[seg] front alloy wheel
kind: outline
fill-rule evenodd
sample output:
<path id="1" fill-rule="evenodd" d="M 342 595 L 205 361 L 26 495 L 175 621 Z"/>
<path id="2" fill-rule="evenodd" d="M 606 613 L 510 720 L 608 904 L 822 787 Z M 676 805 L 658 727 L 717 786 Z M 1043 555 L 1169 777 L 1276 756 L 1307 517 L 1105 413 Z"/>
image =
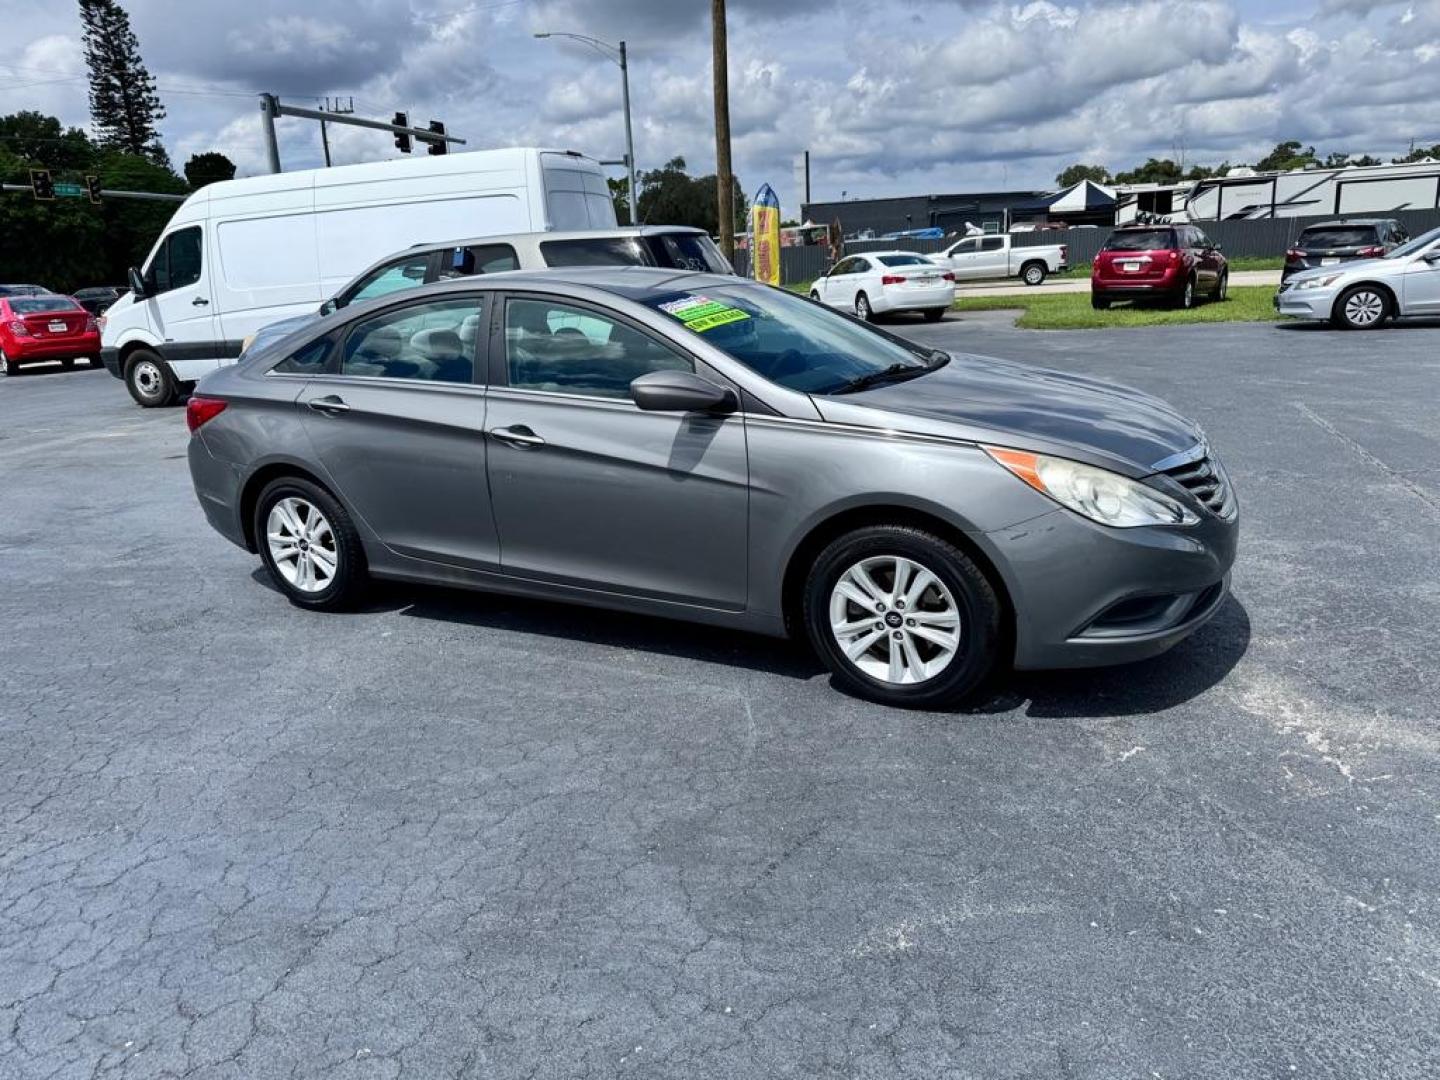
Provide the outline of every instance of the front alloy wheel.
<path id="1" fill-rule="evenodd" d="M 1367 286 L 1358 286 L 1345 292 L 1337 303 L 1338 321 L 1343 328 L 1358 330 L 1371 329 L 1379 325 L 1386 316 L 1388 307 L 1387 298 L 1375 288 Z"/>
<path id="2" fill-rule="evenodd" d="M 977 689 L 996 668 L 1000 659 L 1001 603 L 987 578 L 963 551 L 941 537 L 912 526 L 868 526 L 835 539 L 817 556 L 805 584 L 803 620 L 812 645 L 830 669 L 838 686 L 854 694 L 884 704 L 906 707 L 940 707 L 952 705 Z"/>

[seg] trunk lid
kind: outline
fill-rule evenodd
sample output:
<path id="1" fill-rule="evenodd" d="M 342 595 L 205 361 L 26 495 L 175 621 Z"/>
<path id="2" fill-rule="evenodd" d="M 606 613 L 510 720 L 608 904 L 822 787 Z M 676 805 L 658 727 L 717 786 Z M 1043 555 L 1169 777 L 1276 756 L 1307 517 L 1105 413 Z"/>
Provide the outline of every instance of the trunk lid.
<path id="1" fill-rule="evenodd" d="M 57 307 L 53 310 L 41 312 L 28 312 L 20 316 L 31 336 L 39 338 L 48 337 L 69 337 L 83 334 L 91 317 L 86 310 L 76 307 Z"/>

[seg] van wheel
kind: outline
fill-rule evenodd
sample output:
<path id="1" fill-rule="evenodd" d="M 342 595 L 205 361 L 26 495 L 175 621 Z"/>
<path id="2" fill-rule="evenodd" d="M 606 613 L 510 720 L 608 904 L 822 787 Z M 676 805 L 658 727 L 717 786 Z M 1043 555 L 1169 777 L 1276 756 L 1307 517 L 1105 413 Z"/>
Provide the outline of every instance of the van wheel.
<path id="1" fill-rule="evenodd" d="M 151 350 L 137 349 L 130 355 L 126 368 L 126 385 L 133 399 L 140 405 L 147 408 L 162 407 L 173 402 L 177 393 L 175 382 L 163 360 Z"/>
<path id="2" fill-rule="evenodd" d="M 282 477 L 265 486 L 256 503 L 253 532 L 263 562 L 278 588 L 297 606 L 320 610 L 343 610 L 352 607 L 363 591 L 367 576 L 362 543 L 347 511 L 324 488 L 298 477 Z"/>
<path id="3" fill-rule="evenodd" d="M 1341 329 L 1358 330 L 1373 329 L 1381 324 L 1389 313 L 1389 301 L 1387 296 L 1377 288 L 1367 285 L 1359 285 L 1345 291 L 1336 302 L 1333 309 L 1332 320 Z"/>
<path id="4" fill-rule="evenodd" d="M 1047 275 L 1044 263 L 1032 262 L 1024 266 L 1021 273 L 1022 279 L 1027 286 L 1037 286 L 1043 283 Z"/>
<path id="5" fill-rule="evenodd" d="M 933 534 L 909 526 L 877 526 L 859 529 L 836 539 L 821 552 L 809 572 L 804 593 L 804 621 L 811 644 L 832 672 L 838 686 L 855 695 L 887 705 L 928 708 L 953 705 L 975 691 L 996 670 L 1001 656 L 1001 605 L 988 579 L 960 549 Z"/>

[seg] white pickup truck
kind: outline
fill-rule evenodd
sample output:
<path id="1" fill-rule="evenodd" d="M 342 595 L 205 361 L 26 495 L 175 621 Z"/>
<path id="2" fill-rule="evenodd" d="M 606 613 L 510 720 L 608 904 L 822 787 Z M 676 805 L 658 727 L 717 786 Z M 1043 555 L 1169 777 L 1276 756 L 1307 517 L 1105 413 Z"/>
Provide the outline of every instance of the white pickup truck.
<path id="1" fill-rule="evenodd" d="M 1013 246 L 1013 237 L 1007 234 L 987 234 L 964 237 L 943 251 L 926 257 L 935 264 L 953 272 L 957 281 L 1013 277 L 1019 276 L 1027 285 L 1040 285 L 1048 275 L 1068 270 L 1068 246 L 1062 244 Z"/>

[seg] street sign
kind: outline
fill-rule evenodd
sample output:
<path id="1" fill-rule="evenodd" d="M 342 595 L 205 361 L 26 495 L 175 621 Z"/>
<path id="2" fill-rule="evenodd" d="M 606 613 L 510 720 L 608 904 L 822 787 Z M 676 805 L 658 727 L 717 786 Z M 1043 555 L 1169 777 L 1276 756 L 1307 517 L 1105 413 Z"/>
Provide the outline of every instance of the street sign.
<path id="1" fill-rule="evenodd" d="M 53 184 L 53 189 L 56 196 L 73 197 L 80 197 L 88 195 L 87 190 L 83 185 L 66 182 L 57 182 Z"/>

